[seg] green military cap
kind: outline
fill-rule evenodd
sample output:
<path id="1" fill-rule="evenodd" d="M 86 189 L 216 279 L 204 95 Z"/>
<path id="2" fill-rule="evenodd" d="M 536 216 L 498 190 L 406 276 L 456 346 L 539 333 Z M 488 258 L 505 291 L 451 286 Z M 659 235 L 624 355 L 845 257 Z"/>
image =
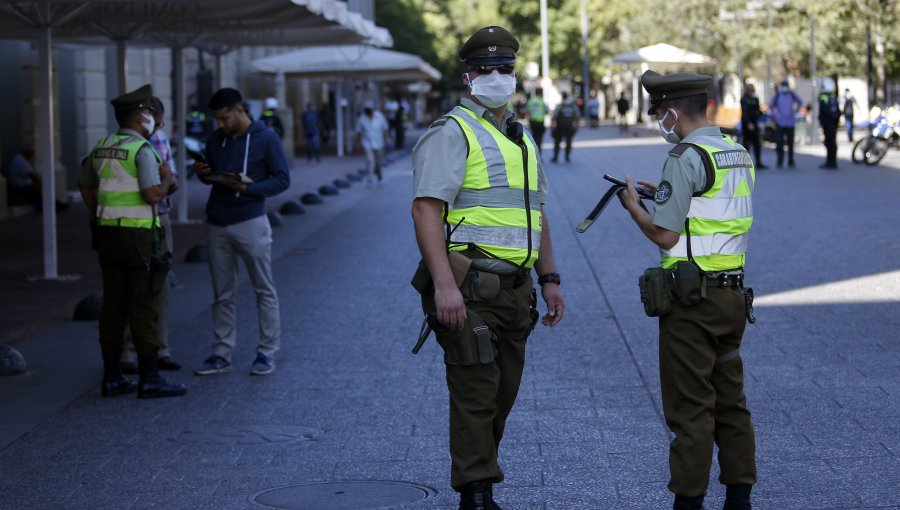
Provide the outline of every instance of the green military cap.
<path id="1" fill-rule="evenodd" d="M 111 105 L 118 111 L 127 111 L 148 108 L 152 110 L 150 100 L 153 96 L 153 89 L 151 84 L 147 84 L 135 90 L 122 95 L 115 98 L 110 101 Z"/>
<path id="2" fill-rule="evenodd" d="M 712 79 L 710 76 L 692 73 L 676 73 L 664 75 L 648 70 L 642 74 L 640 80 L 643 87 L 650 94 L 650 107 L 647 115 L 652 115 L 657 105 L 664 100 L 680 98 L 702 94 L 706 94 Z"/>
<path id="3" fill-rule="evenodd" d="M 496 26 L 488 26 L 478 30 L 464 43 L 459 52 L 459 58 L 468 65 L 510 65 L 515 64 L 516 54 L 520 47 L 519 42 L 509 31 L 502 27 Z"/>

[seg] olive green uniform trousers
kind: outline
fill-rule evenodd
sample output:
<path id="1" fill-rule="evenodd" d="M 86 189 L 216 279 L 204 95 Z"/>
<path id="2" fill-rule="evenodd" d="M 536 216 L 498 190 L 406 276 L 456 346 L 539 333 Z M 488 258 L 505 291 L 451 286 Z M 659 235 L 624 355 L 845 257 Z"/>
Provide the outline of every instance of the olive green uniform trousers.
<path id="1" fill-rule="evenodd" d="M 496 355 L 494 362 L 464 366 L 446 365 L 446 376 L 449 393 L 449 436 L 451 460 L 451 486 L 458 491 L 466 484 L 476 481 L 500 482 L 505 478 L 498 462 L 498 451 L 508 417 L 516 399 L 524 367 L 526 341 L 533 327 L 530 309 L 532 293 L 532 279 L 528 275 L 521 277 L 519 287 L 513 287 L 514 276 L 501 276 L 501 290 L 496 298 L 488 302 L 467 301 L 468 309 L 475 312 L 491 329 L 495 335 Z M 437 332 L 440 343 L 458 341 L 463 335 L 452 332 Z"/>
<path id="2" fill-rule="evenodd" d="M 123 338 L 126 326 L 130 324 L 130 328 L 135 348 L 139 356 L 156 356 L 159 348 L 158 331 L 159 303 L 159 293 L 152 290 L 151 275 L 146 261 L 153 251 L 153 237 L 150 229 L 102 226 L 97 229 L 97 245 L 103 281 L 103 302 L 99 324 L 101 351 L 105 353 L 121 353 L 123 349 Z"/>
<path id="3" fill-rule="evenodd" d="M 694 306 L 684 306 L 675 299 L 671 312 L 660 318 L 659 359 L 663 409 L 667 425 L 675 436 L 670 446 L 669 460 L 671 477 L 668 487 L 675 494 L 692 497 L 706 494 L 711 466 L 714 442 L 719 448 L 720 482 L 726 485 L 756 483 L 755 443 L 754 430 L 743 390 L 743 364 L 738 352 L 746 323 L 744 299 L 741 289 L 707 287 L 708 297 Z"/>

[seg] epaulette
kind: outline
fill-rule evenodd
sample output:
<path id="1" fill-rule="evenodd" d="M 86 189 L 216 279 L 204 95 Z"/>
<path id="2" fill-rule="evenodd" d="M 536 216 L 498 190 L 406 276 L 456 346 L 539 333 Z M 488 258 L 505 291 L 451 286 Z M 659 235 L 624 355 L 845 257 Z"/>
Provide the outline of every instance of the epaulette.
<path id="1" fill-rule="evenodd" d="M 429 127 L 429 129 L 431 128 L 440 127 L 444 125 L 447 121 L 450 118 L 446 116 L 443 116 L 433 122 Z"/>

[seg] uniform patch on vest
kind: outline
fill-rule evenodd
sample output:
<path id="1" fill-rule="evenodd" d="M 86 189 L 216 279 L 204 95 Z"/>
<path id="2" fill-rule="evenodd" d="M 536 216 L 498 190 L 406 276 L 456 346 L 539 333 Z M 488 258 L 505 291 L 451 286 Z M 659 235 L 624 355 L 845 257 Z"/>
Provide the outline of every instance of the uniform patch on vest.
<path id="1" fill-rule="evenodd" d="M 736 150 L 732 151 L 725 151 L 712 153 L 718 168 L 723 169 L 745 167 L 750 167 L 754 165 L 748 152 L 741 150 Z"/>
<path id="2" fill-rule="evenodd" d="M 431 128 L 440 127 L 444 125 L 447 121 L 447 117 L 441 117 L 433 122 L 429 127 L 429 129 Z"/>
<path id="3" fill-rule="evenodd" d="M 666 202 L 670 197 L 672 193 L 672 185 L 667 181 L 662 181 L 657 187 L 656 191 L 654 195 L 654 202 L 661 204 Z"/>
<path id="4" fill-rule="evenodd" d="M 100 159 L 110 159 L 123 160 L 123 161 L 128 159 L 128 151 L 123 149 L 109 148 L 97 148 L 94 152 L 94 157 Z"/>

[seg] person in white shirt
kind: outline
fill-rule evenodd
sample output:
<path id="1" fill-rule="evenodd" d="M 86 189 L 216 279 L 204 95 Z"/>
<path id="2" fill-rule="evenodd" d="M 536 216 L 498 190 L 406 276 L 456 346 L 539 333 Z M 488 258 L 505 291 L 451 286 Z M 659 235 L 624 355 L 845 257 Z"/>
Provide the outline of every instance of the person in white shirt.
<path id="1" fill-rule="evenodd" d="M 364 113 L 358 117 L 356 129 L 356 146 L 364 149 L 367 162 L 367 187 L 373 187 L 372 173 L 376 175 L 379 186 L 382 181 L 381 163 L 386 144 L 390 142 L 390 129 L 386 117 L 379 111 L 375 110 L 373 101 L 366 101 L 363 106 Z"/>

